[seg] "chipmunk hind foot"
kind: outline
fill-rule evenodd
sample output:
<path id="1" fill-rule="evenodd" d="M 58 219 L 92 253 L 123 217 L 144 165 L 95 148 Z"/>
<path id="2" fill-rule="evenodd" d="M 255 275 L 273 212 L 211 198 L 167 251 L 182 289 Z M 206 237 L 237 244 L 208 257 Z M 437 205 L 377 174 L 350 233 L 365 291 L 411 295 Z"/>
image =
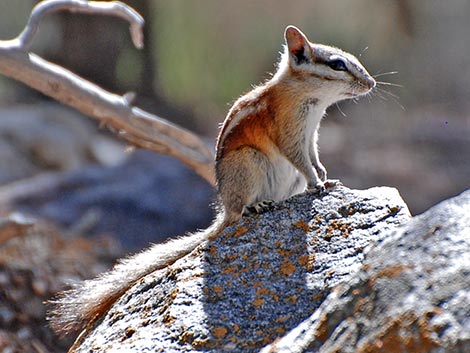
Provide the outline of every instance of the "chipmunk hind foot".
<path id="1" fill-rule="evenodd" d="M 264 200 L 250 205 L 246 205 L 243 207 L 242 214 L 243 217 L 261 214 L 271 209 L 275 203 L 275 201 L 273 200 Z"/>

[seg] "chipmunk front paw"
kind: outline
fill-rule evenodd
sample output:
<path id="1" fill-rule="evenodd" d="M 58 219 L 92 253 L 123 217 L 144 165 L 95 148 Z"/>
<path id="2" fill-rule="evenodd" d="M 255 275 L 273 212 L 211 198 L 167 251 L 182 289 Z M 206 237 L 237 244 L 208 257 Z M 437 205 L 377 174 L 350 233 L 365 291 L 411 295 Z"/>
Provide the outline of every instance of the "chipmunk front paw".
<path id="1" fill-rule="evenodd" d="M 312 185 L 308 185 L 306 191 L 306 192 L 315 194 L 322 195 L 326 193 L 326 188 L 324 184 L 325 183 L 319 182 L 317 183 Z"/>
<path id="2" fill-rule="evenodd" d="M 329 179 L 324 182 L 325 189 L 332 189 L 339 186 L 343 186 L 342 182 L 340 180 L 336 179 Z"/>
<path id="3" fill-rule="evenodd" d="M 242 216 L 249 216 L 259 214 L 261 214 L 271 209 L 275 202 L 276 201 L 270 200 L 264 200 L 257 203 L 250 205 L 246 205 L 243 207 Z"/>
<path id="4" fill-rule="evenodd" d="M 327 171 L 325 167 L 320 163 L 318 164 L 314 164 L 314 167 L 320 180 L 324 182 L 328 181 L 327 180 Z"/>

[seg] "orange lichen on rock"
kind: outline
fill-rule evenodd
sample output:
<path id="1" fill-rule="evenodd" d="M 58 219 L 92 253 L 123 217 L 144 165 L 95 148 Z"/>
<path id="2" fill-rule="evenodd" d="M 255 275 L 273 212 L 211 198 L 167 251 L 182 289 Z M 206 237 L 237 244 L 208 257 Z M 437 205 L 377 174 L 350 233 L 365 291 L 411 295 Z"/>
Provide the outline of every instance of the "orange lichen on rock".
<path id="1" fill-rule="evenodd" d="M 221 292 L 225 289 L 223 287 L 219 285 L 216 285 L 212 287 L 212 291 L 218 294 L 223 293 Z"/>
<path id="2" fill-rule="evenodd" d="M 268 293 L 270 291 L 267 288 L 263 287 L 258 289 L 257 288 L 256 295 L 260 296 L 258 295 L 264 295 Z"/>
<path id="3" fill-rule="evenodd" d="M 259 298 L 255 299 L 252 303 L 255 307 L 259 308 L 261 306 L 265 303 L 265 300 L 262 298 Z"/>
<path id="4" fill-rule="evenodd" d="M 291 303 L 294 304 L 298 301 L 298 297 L 294 295 L 290 295 L 292 296 L 289 296 L 287 300 Z"/>
<path id="5" fill-rule="evenodd" d="M 280 272 L 285 275 L 288 276 L 292 275 L 295 271 L 296 267 L 295 266 L 292 262 L 287 259 L 285 259 L 281 264 L 280 268 Z"/>
<path id="6" fill-rule="evenodd" d="M 277 323 L 283 323 L 289 320 L 292 316 L 291 314 L 289 314 L 282 316 L 278 317 L 275 321 Z"/>
<path id="7" fill-rule="evenodd" d="M 194 341 L 192 341 L 192 347 L 198 350 L 214 348 L 214 342 L 212 342 L 209 338 L 206 338 L 202 339 L 194 339 Z"/>
<path id="8" fill-rule="evenodd" d="M 373 341 L 366 342 L 357 347 L 357 352 L 371 353 L 379 351 L 393 353 L 407 352 L 424 353 L 428 352 L 432 349 L 440 346 L 440 343 L 433 337 L 432 332 L 436 330 L 429 324 L 429 318 L 425 315 L 420 315 L 418 318 L 415 313 L 405 313 L 405 314 L 395 318 L 379 333 L 379 337 L 375 336 Z M 403 335 L 407 332 L 413 332 L 413 334 Z"/>
<path id="9" fill-rule="evenodd" d="M 327 315 L 323 315 L 318 319 L 319 323 L 315 332 L 315 336 L 319 341 L 324 342 L 327 340 L 330 334 L 330 330 L 328 328 L 328 321 L 329 317 Z"/>
<path id="10" fill-rule="evenodd" d="M 246 226 L 240 226 L 242 227 L 238 227 L 236 231 L 233 235 L 234 237 L 238 237 L 246 233 L 247 231 L 248 233 L 249 228 Z"/>
<path id="11" fill-rule="evenodd" d="M 410 266 L 406 265 L 396 265 L 394 266 L 389 266 L 384 268 L 373 275 L 369 281 L 371 285 L 375 285 L 376 280 L 385 277 L 391 279 L 395 278 L 401 274 L 404 270 L 409 269 L 410 269 Z"/>
<path id="12" fill-rule="evenodd" d="M 315 261 L 315 254 L 309 254 L 305 255 L 301 255 L 298 260 L 300 265 L 305 267 L 307 271 L 311 271 L 313 269 Z"/>
<path id="13" fill-rule="evenodd" d="M 233 266 L 229 266 L 224 268 L 221 270 L 221 273 L 225 275 L 227 274 L 231 274 L 237 277 L 239 276 L 238 269 L 237 267 Z"/>
<path id="14" fill-rule="evenodd" d="M 227 328 L 223 327 L 219 326 L 221 327 L 216 327 L 212 329 L 212 332 L 215 337 L 220 338 L 224 337 L 228 332 Z"/>
<path id="15" fill-rule="evenodd" d="M 311 228 L 308 224 L 308 223 L 303 220 L 301 220 L 294 224 L 294 226 L 298 229 L 304 230 L 302 231 L 305 233 L 307 233 Z"/>

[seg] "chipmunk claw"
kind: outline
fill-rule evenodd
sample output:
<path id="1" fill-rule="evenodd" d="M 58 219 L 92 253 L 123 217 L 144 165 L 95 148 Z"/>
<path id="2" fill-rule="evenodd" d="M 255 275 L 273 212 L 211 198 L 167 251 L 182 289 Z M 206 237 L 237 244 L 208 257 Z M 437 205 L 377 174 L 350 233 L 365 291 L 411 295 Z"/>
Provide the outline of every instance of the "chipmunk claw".
<path id="1" fill-rule="evenodd" d="M 317 183 L 312 186 L 308 186 L 306 191 L 309 193 L 311 193 L 317 195 L 324 195 L 326 192 L 326 188 L 324 184 L 322 183 Z"/>
<path id="2" fill-rule="evenodd" d="M 242 216 L 249 216 L 259 214 L 261 214 L 271 209 L 275 202 L 276 201 L 270 200 L 264 200 L 259 202 L 251 205 L 246 205 L 243 207 Z"/>

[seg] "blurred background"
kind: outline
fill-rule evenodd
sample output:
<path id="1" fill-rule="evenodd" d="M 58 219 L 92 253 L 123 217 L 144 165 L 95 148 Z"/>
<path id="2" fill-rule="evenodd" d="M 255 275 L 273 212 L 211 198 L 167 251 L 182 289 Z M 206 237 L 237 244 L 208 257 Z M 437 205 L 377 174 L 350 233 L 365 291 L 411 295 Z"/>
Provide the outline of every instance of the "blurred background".
<path id="1" fill-rule="evenodd" d="M 284 27 L 289 24 L 297 25 L 315 42 L 337 46 L 358 56 L 369 72 L 382 82 L 374 93 L 356 103 L 345 101 L 329 108 L 320 131 L 320 156 L 331 178 L 340 179 L 348 188 L 365 188 L 385 185 L 397 188 L 415 215 L 438 202 L 470 187 L 470 2 L 466 0 L 428 1 L 394 0 L 300 0 L 296 1 L 264 0 L 253 1 L 135 0 L 126 2 L 140 12 L 146 20 L 144 51 L 133 48 L 125 21 L 108 17 L 71 14 L 50 15 L 45 18 L 32 51 L 82 76 L 110 91 L 121 94 L 132 91 L 137 93 L 136 105 L 198 133 L 213 145 L 218 128 L 232 102 L 254 85 L 269 78 L 282 49 Z M 44 220 L 68 237 L 78 234 L 108 250 L 109 260 L 163 238 L 207 226 L 212 218 L 213 191 L 202 179 L 173 159 L 144 151 L 126 152 L 126 145 L 93 121 L 12 80 L 0 75 L 0 210 L 5 216 L 14 210 Z M 2 0 L 0 4 L 0 39 L 12 39 L 22 30 L 36 1 L 30 0 Z M 76 277 L 92 276 L 93 272 L 81 271 Z M 79 249 L 95 249 L 94 244 Z"/>
<path id="2" fill-rule="evenodd" d="M 462 191 L 470 185 L 470 27 L 467 16 L 470 12 L 470 3 L 465 0 L 413 2 L 409 0 L 309 1 L 284 2 L 267 0 L 230 2 L 177 0 L 167 1 L 127 1 L 146 19 L 144 50 L 139 51 L 131 45 L 126 22 L 115 18 L 64 13 L 46 16 L 32 51 L 53 62 L 59 64 L 113 92 L 121 94 L 132 91 L 137 93 L 136 105 L 196 132 L 213 144 L 220 124 L 232 102 L 254 85 L 269 78 L 282 49 L 284 28 L 288 24 L 297 24 L 313 41 L 337 46 L 356 55 L 380 83 L 374 93 L 358 102 L 346 101 L 330 108 L 320 130 L 321 158 L 330 175 L 353 189 L 385 185 L 397 187 L 415 215 L 437 202 Z M 138 247 L 163 235 L 173 235 L 207 224 L 212 217 L 209 205 L 215 194 L 204 183 L 173 160 L 145 152 L 125 153 L 122 141 L 97 127 L 97 123 L 6 77 L 0 75 L 0 180 L 4 196 L 0 203 L 14 203 L 18 208 L 56 220 L 69 227 L 86 225 L 91 233 L 120 233 L 124 238 L 139 225 L 141 231 L 127 244 Z M 22 30 L 36 0 L 2 0 L 0 11 L 0 39 L 11 39 Z M 49 177 L 18 185 L 18 181 L 45 174 Z M 201 213 L 202 217 L 194 217 L 194 207 Z M 182 208 L 188 209 L 188 216 L 177 211 Z"/>
<path id="3" fill-rule="evenodd" d="M 46 16 L 32 50 L 52 62 L 59 64 L 113 92 L 121 94 L 132 91 L 137 93 L 136 105 L 196 132 L 213 144 L 218 128 L 232 102 L 254 85 L 269 78 L 282 49 L 284 28 L 288 24 L 297 24 L 313 41 L 337 46 L 356 55 L 380 83 L 374 93 L 357 102 L 345 101 L 329 109 L 320 131 L 321 158 L 330 175 L 353 189 L 385 185 L 397 187 L 415 215 L 437 202 L 462 191 L 470 185 L 470 27 L 467 16 L 470 12 L 470 3 L 465 0 L 413 2 L 409 0 L 307 1 L 288 2 L 267 0 L 227 2 L 208 0 L 203 2 L 186 0 L 160 1 L 126 1 L 145 17 L 146 49 L 139 51 L 133 47 L 124 21 L 115 18 L 64 13 Z M 84 229 L 91 234 L 118 234 L 128 246 L 137 248 L 148 242 L 206 225 L 212 217 L 209 205 L 215 198 L 212 190 L 178 162 L 149 152 L 126 153 L 123 143 L 110 133 L 98 129 L 97 123 L 10 79 L 0 75 L 0 204 L 14 204 L 16 208 L 54 220 L 68 227 Z M 2 0 L 0 7 L 0 39 L 11 39 L 22 30 L 35 0 Z"/>

